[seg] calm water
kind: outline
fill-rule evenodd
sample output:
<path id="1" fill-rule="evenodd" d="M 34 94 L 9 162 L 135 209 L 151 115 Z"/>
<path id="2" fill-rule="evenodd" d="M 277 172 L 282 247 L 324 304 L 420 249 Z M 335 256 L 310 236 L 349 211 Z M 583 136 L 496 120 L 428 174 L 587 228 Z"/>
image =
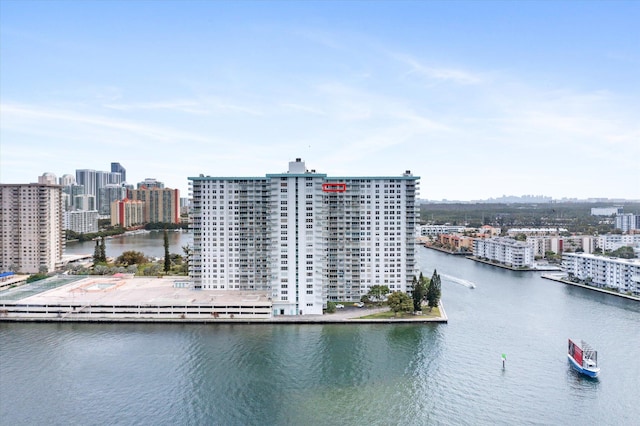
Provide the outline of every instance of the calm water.
<path id="1" fill-rule="evenodd" d="M 8 425 L 69 424 L 343 425 L 439 424 L 450 425 L 594 424 L 634 425 L 640 416 L 640 304 L 540 279 L 537 274 L 509 272 L 422 248 L 422 267 L 428 277 L 436 266 L 439 272 L 458 280 L 443 279 L 443 300 L 451 322 L 445 325 L 294 325 L 0 324 L 0 423 Z M 599 380 L 584 379 L 572 371 L 565 357 L 567 336 L 587 340 L 598 349 L 602 371 Z M 475 290 L 459 283 L 460 279 L 474 282 Z M 507 354 L 506 370 L 502 370 L 501 353 Z"/>
<path id="2" fill-rule="evenodd" d="M 164 231 L 152 231 L 150 232 L 141 234 L 117 236 L 105 240 L 106 256 L 115 258 L 119 256 L 125 251 L 133 250 L 141 252 L 150 257 L 164 257 Z M 182 232 L 168 231 L 170 253 L 184 255 L 182 247 L 192 243 L 192 233 L 188 232 Z M 85 242 L 70 242 L 66 244 L 65 254 L 93 254 L 95 249 L 95 241 L 87 241 Z"/>

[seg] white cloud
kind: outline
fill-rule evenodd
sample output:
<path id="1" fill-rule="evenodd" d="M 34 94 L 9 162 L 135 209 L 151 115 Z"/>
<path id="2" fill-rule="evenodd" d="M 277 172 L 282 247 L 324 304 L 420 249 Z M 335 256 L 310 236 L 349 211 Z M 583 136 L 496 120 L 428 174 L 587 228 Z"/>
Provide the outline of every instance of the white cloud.
<path id="1" fill-rule="evenodd" d="M 27 133 L 51 126 L 54 130 L 60 126 L 79 125 L 88 125 L 135 135 L 157 141 L 164 141 L 187 140 L 203 142 L 211 141 L 210 139 L 196 134 L 176 130 L 169 127 L 152 124 L 139 123 L 134 121 L 89 114 L 66 110 L 28 105 L 11 104 L 3 103 L 0 107 L 2 118 L 0 125 L 4 129 L 20 130 Z"/>
<path id="2" fill-rule="evenodd" d="M 462 69 L 450 68 L 435 66 L 429 66 L 422 63 L 418 60 L 406 54 L 401 54 L 391 53 L 390 57 L 410 67 L 406 74 L 409 75 L 414 74 L 422 77 L 429 81 L 449 82 L 461 85 L 474 85 L 483 82 L 483 78 L 478 74 Z"/>

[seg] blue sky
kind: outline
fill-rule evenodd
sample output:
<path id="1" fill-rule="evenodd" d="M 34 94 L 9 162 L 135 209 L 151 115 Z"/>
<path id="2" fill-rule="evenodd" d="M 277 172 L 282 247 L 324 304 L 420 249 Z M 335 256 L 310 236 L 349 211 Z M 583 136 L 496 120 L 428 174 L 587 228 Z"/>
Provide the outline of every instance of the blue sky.
<path id="1" fill-rule="evenodd" d="M 597 197 L 640 199 L 640 2 L 609 1 L 387 2 L 380 1 L 318 2 L 26 1 L 0 0 L 0 182 L 33 182 L 44 172 L 75 174 L 77 168 L 108 170 L 112 160 L 124 164 L 131 184 L 152 176 L 186 193 L 189 176 L 259 176 L 286 171 L 288 161 L 302 157 L 308 168 L 334 176 L 399 175 L 408 170 L 421 177 L 420 198 L 467 200 L 526 194 L 584 198 Z"/>

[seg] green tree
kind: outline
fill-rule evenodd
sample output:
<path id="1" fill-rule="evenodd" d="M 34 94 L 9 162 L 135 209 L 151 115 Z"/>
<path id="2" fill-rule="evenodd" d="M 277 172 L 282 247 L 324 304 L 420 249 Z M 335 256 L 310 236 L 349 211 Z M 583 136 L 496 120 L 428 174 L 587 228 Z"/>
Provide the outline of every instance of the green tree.
<path id="1" fill-rule="evenodd" d="M 370 289 L 368 293 L 369 298 L 378 302 L 382 301 L 387 294 L 389 294 L 389 290 L 388 286 L 382 285 L 375 285 L 370 288 Z"/>
<path id="2" fill-rule="evenodd" d="M 100 263 L 101 261 L 101 257 L 99 241 L 97 239 L 95 245 L 93 258 L 94 262 L 94 264 Z"/>
<path id="3" fill-rule="evenodd" d="M 165 227 L 164 232 L 164 272 L 167 273 L 170 271 L 171 267 L 171 259 L 169 251 L 169 246 L 168 231 Z"/>
<path id="4" fill-rule="evenodd" d="M 100 262 L 107 262 L 106 251 L 105 237 L 103 236 L 102 235 L 100 242 Z"/>
<path id="5" fill-rule="evenodd" d="M 159 264 L 155 263 L 150 265 L 143 271 L 143 275 L 148 276 L 154 276 L 159 275 L 161 271 L 161 267 Z"/>
<path id="6" fill-rule="evenodd" d="M 439 303 L 441 295 L 441 280 L 439 275 L 435 269 L 429 285 L 426 296 L 427 298 L 428 305 L 431 311 L 433 307 L 437 307 Z"/>
<path id="7" fill-rule="evenodd" d="M 631 259 L 636 257 L 635 253 L 632 247 L 628 246 L 622 246 L 615 250 L 611 251 L 608 255 L 609 256 L 622 258 L 627 259 Z"/>
<path id="8" fill-rule="evenodd" d="M 336 311 L 336 303 L 332 301 L 328 301 L 327 304 L 326 312 L 329 313 L 335 313 Z"/>
<path id="9" fill-rule="evenodd" d="M 119 265 L 127 266 L 132 265 L 139 265 L 146 262 L 146 258 L 144 254 L 140 252 L 136 251 L 125 251 L 117 258 L 115 263 Z"/>
<path id="10" fill-rule="evenodd" d="M 413 284 L 412 299 L 413 299 L 414 311 L 421 311 L 422 303 L 426 296 L 428 287 L 428 282 L 421 272 L 419 278 L 413 277 L 412 284 Z"/>
<path id="11" fill-rule="evenodd" d="M 387 297 L 387 302 L 390 308 L 396 315 L 400 312 L 411 312 L 413 309 L 413 301 L 406 293 L 398 291 L 390 294 Z"/>

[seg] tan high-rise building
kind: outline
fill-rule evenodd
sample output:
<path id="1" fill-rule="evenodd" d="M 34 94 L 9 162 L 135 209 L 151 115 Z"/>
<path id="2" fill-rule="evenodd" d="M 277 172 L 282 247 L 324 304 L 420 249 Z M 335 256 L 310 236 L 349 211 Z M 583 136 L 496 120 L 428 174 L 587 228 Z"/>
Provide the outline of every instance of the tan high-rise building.
<path id="1" fill-rule="evenodd" d="M 128 191 L 128 199 L 142 201 L 144 204 L 144 223 L 180 223 L 179 203 L 180 199 L 178 189 L 160 188 L 142 188 Z"/>
<path id="2" fill-rule="evenodd" d="M 60 266 L 64 248 L 62 190 L 59 185 L 33 184 L 0 184 L 0 271 L 12 271 L 24 273 L 37 273 L 46 268 L 47 272 L 53 271 Z"/>

